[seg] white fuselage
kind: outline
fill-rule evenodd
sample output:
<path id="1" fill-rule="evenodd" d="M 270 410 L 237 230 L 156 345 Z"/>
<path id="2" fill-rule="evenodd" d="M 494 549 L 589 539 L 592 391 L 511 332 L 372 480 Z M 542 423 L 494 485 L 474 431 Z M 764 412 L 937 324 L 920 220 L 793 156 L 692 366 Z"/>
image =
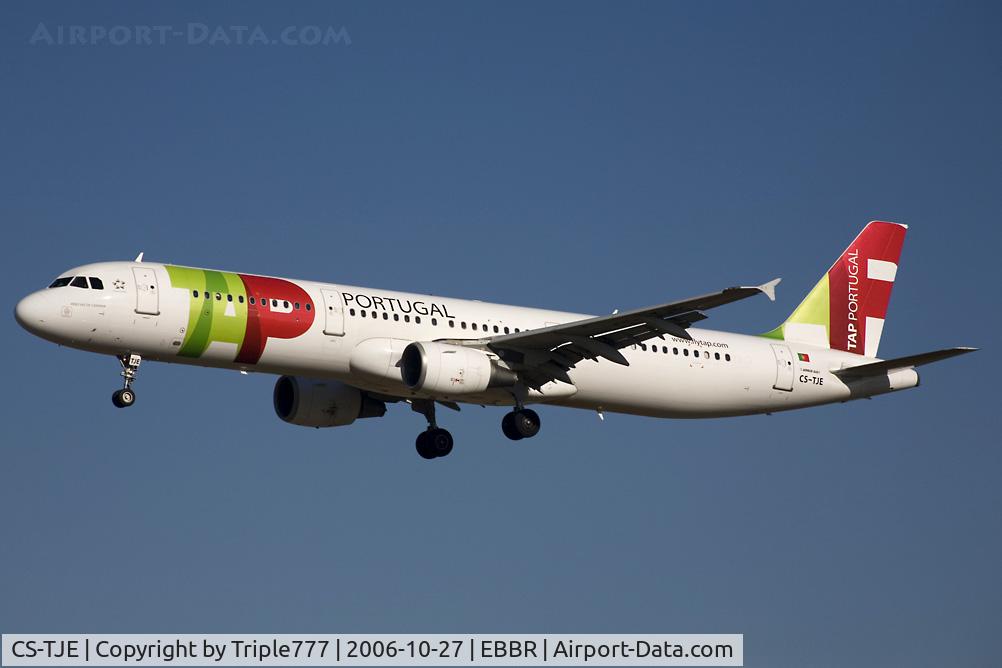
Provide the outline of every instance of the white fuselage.
<path id="1" fill-rule="evenodd" d="M 29 331 L 59 344 L 118 356 L 134 352 L 149 360 L 314 378 L 335 379 L 372 393 L 403 398 L 417 397 L 479 404 L 512 405 L 516 400 L 508 390 L 494 388 L 483 393 L 427 396 L 412 392 L 402 382 L 397 364 L 404 347 L 414 341 L 478 339 L 583 319 L 586 315 L 350 286 L 242 275 L 247 286 L 258 285 L 268 306 L 258 314 L 262 296 L 242 287 L 229 290 L 223 278 L 237 274 L 174 267 L 156 263 L 113 262 L 88 265 L 66 272 L 66 276 L 99 276 L 104 289 L 67 286 L 42 290 L 26 298 L 18 307 L 17 318 Z M 690 328 L 693 342 L 668 336 L 622 350 L 629 367 L 604 360 L 582 361 L 568 372 L 573 384 L 553 382 L 529 394 L 525 401 L 658 417 L 697 418 L 772 412 L 862 397 L 830 372 L 871 360 L 847 353 L 760 337 Z M 257 320 L 295 335 L 266 337 L 257 356 L 247 352 L 249 334 L 242 333 L 248 321 Z M 216 281 L 214 288 L 186 283 L 178 276 L 198 276 L 200 271 Z M 200 347 L 195 340 L 211 328 L 215 328 Z M 284 291 L 296 288 L 307 297 L 291 297 Z"/>

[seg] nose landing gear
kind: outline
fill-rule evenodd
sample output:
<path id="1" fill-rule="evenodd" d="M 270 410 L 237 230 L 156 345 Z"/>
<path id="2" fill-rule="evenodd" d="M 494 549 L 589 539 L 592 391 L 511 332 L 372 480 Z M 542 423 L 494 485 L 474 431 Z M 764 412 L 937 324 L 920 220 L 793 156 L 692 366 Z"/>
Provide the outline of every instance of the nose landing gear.
<path id="1" fill-rule="evenodd" d="M 140 355 L 129 354 L 123 355 L 118 358 L 123 368 L 121 375 L 124 380 L 124 387 L 114 392 L 112 396 L 112 401 L 115 406 L 119 408 L 127 408 L 134 404 L 136 396 L 131 386 L 136 378 L 142 359 Z"/>

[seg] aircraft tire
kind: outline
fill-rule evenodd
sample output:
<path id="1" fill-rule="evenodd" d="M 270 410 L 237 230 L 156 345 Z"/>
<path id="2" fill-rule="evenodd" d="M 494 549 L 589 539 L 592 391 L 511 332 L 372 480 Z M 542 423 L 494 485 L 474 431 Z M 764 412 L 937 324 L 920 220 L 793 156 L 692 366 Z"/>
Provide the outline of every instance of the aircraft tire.
<path id="1" fill-rule="evenodd" d="M 127 388 L 123 388 L 114 392 L 112 396 L 112 401 L 115 406 L 119 408 L 126 408 L 132 406 L 135 401 L 135 394 L 133 390 Z"/>
<path id="2" fill-rule="evenodd" d="M 432 431 L 428 430 L 420 433 L 417 437 L 416 442 L 416 448 L 418 455 L 425 459 L 433 459 L 437 456 L 433 448 L 430 435 Z"/>
<path id="3" fill-rule="evenodd" d="M 503 434 L 509 439 L 515 441 L 521 440 L 523 437 L 518 431 L 514 424 L 515 416 L 515 412 L 509 412 L 502 418 L 501 426 Z"/>
<path id="4" fill-rule="evenodd" d="M 538 434 L 541 426 L 541 421 L 537 413 L 530 409 L 522 409 L 513 412 L 513 425 L 522 438 L 530 438 Z"/>
<path id="5" fill-rule="evenodd" d="M 450 454 L 454 445 L 454 440 L 450 432 L 444 429 L 438 428 L 430 431 L 429 442 L 431 445 L 431 449 L 436 457 L 444 457 Z"/>

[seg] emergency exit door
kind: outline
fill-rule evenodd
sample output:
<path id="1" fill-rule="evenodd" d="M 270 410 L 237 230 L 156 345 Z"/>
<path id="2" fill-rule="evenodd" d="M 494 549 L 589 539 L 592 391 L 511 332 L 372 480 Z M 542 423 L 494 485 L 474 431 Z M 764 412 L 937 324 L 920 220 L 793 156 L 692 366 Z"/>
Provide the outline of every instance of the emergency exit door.
<path id="1" fill-rule="evenodd" d="M 794 369 L 792 355 L 789 347 L 785 344 L 772 344 L 772 348 L 774 353 L 776 364 L 776 379 L 773 387 L 778 390 L 793 391 Z"/>
<path id="2" fill-rule="evenodd" d="M 136 294 L 136 312 L 140 314 L 159 315 L 159 304 L 158 285 L 155 272 L 152 268 L 140 267 L 133 267 L 133 272 L 135 280 Z"/>
<path id="3" fill-rule="evenodd" d="M 344 336 L 344 311 L 342 298 L 339 292 L 335 290 L 324 289 L 322 291 L 325 307 L 325 320 L 324 333 L 329 335 L 338 336 Z"/>

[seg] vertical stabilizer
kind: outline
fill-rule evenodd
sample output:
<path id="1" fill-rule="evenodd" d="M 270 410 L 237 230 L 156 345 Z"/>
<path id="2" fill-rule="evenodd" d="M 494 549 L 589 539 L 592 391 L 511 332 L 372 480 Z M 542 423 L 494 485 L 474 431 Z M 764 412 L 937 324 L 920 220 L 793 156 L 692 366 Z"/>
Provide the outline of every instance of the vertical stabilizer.
<path id="1" fill-rule="evenodd" d="M 873 221 L 866 226 L 783 324 L 765 335 L 772 338 L 830 348 L 870 357 L 876 357 L 907 226 L 891 222 Z"/>

